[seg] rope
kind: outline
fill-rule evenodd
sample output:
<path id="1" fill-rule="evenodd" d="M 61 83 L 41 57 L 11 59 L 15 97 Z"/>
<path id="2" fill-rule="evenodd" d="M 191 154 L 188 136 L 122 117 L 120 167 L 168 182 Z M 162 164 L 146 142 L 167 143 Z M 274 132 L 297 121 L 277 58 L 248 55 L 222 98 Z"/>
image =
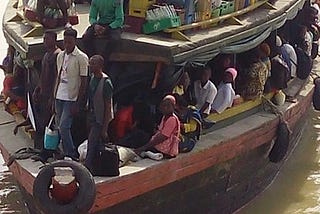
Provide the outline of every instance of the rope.
<path id="1" fill-rule="evenodd" d="M 0 126 L 10 124 L 15 122 L 15 120 L 11 120 L 13 121 L 8 121 L 0 123 Z"/>
<path id="2" fill-rule="evenodd" d="M 278 107 L 267 98 L 264 95 L 261 97 L 263 102 L 263 107 L 264 111 L 268 111 L 266 107 L 269 107 L 272 113 L 276 114 L 275 115 L 279 116 L 279 118 L 280 122 L 284 122 L 285 121 L 284 118 L 283 112 L 278 109 Z"/>

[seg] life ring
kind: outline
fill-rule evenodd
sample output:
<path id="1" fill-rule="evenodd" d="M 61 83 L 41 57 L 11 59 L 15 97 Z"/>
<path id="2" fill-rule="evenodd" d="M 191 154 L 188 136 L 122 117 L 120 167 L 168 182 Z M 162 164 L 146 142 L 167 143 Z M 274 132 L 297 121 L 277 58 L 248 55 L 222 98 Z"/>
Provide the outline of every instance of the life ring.
<path id="1" fill-rule="evenodd" d="M 314 81 L 315 86 L 313 94 L 313 106 L 315 110 L 320 110 L 320 77 L 317 77 Z"/>
<path id="2" fill-rule="evenodd" d="M 45 213 L 52 214 L 71 214 L 73 213 L 78 214 L 87 213 L 92 206 L 94 202 L 96 194 L 96 189 L 94 180 L 91 174 L 83 165 L 79 163 L 74 161 L 69 161 L 63 160 L 61 161 L 57 161 L 50 164 L 41 169 L 35 180 L 33 184 L 33 195 L 35 200 L 37 204 Z M 54 199 L 49 196 L 49 189 L 52 183 L 52 179 L 55 175 L 54 171 L 54 167 L 70 167 L 73 171 L 75 179 L 78 185 L 78 191 L 74 199 L 70 203 L 66 204 L 60 204 Z"/>
<path id="3" fill-rule="evenodd" d="M 273 146 L 269 154 L 269 160 L 272 162 L 277 163 L 281 161 L 285 156 L 288 150 L 289 144 L 289 139 L 290 131 L 286 122 L 280 122 L 277 129 L 277 137 Z"/>

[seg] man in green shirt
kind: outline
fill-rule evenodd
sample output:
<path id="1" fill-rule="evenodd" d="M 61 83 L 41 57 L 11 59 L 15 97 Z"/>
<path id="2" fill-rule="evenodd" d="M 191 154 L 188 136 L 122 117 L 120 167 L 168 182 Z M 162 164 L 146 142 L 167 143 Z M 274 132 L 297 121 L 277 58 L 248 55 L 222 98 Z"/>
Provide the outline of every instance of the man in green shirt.
<path id="1" fill-rule="evenodd" d="M 123 25 L 124 21 L 123 0 L 93 0 L 90 7 L 89 19 L 90 25 L 86 31 L 82 38 L 85 49 L 86 54 L 90 57 L 96 54 L 103 54 L 105 59 L 107 61 L 116 43 L 116 41 L 120 40 L 121 36 L 121 29 Z M 108 41 L 106 47 L 105 53 L 97 53 L 93 44 L 93 40 L 97 37 L 102 37 L 103 35 Z"/>
<path id="2" fill-rule="evenodd" d="M 90 81 L 89 88 L 89 94 L 90 126 L 90 132 L 88 138 L 88 145 L 87 156 L 85 162 L 86 167 L 91 171 L 93 170 L 93 162 L 96 154 L 98 150 L 99 143 L 104 142 L 108 142 L 108 132 L 109 123 L 113 118 L 113 103 L 112 99 L 113 95 L 113 88 L 112 83 L 109 77 L 105 73 L 104 68 L 104 60 L 102 56 L 98 55 L 95 55 L 90 58 L 89 63 L 89 71 L 93 74 Z"/>

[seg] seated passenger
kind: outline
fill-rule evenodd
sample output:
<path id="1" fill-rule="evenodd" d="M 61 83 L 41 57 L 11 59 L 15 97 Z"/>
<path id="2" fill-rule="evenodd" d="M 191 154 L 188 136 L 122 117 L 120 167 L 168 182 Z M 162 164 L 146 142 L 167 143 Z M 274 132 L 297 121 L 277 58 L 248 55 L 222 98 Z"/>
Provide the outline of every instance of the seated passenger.
<path id="1" fill-rule="evenodd" d="M 163 99 L 160 104 L 160 109 L 163 115 L 161 122 L 156 133 L 152 137 L 150 141 L 145 145 L 135 150 L 140 156 L 144 151 L 149 150 L 162 153 L 165 158 L 172 158 L 177 156 L 179 152 L 178 148 L 180 140 L 179 138 L 180 134 L 180 122 L 178 118 L 174 113 L 174 110 L 176 102 L 175 98 L 171 95 L 166 95 Z"/>
<path id="2" fill-rule="evenodd" d="M 68 21 L 68 15 L 67 10 L 69 6 L 66 0 L 38 0 L 37 3 L 36 11 L 40 22 L 44 25 L 44 27 L 50 28 L 54 28 L 60 26 L 64 26 Z"/>
<path id="3" fill-rule="evenodd" d="M 149 141 L 151 137 L 154 132 L 154 124 L 152 115 L 149 106 L 145 103 L 139 100 L 135 100 L 133 104 L 122 108 L 118 111 L 117 111 L 114 119 L 110 125 L 109 135 L 113 142 L 118 145 L 131 148 L 138 148 L 144 145 Z"/>
<path id="4" fill-rule="evenodd" d="M 215 68 L 214 69 L 213 78 L 212 76 L 211 80 L 215 85 L 219 85 L 223 79 L 225 70 L 228 68 L 233 67 L 232 62 L 232 56 L 227 54 L 220 54 L 211 61 L 209 62 L 211 67 Z"/>
<path id="5" fill-rule="evenodd" d="M 6 110 L 10 113 L 13 114 L 17 112 L 21 112 L 25 117 L 26 115 L 26 103 L 24 95 L 24 69 L 16 65 L 14 71 L 10 71 L 9 66 L 10 61 L 11 60 L 6 57 L 3 61 L 3 63 L 0 67 L 4 72 L 5 77 L 3 81 L 3 88 L 2 93 L 4 97 Z"/>
<path id="6" fill-rule="evenodd" d="M 290 73 L 290 77 L 293 78 L 297 76 L 297 55 L 295 50 L 293 46 L 284 38 L 282 39 L 283 41 L 282 48 L 285 50 L 289 57 L 290 63 L 291 64 L 287 64 L 291 67 L 289 67 Z"/>
<path id="7" fill-rule="evenodd" d="M 181 96 L 185 95 L 190 84 L 190 78 L 188 73 L 186 72 L 184 72 L 180 78 L 176 86 L 174 87 L 172 92 L 173 94 L 177 94 Z"/>
<path id="8" fill-rule="evenodd" d="M 115 113 L 114 118 L 110 123 L 110 133 L 111 136 L 110 137 L 113 142 L 117 142 L 122 138 L 132 129 L 134 124 L 133 119 L 133 106 L 131 105 L 127 106 L 124 106 L 122 107 Z"/>
<path id="9" fill-rule="evenodd" d="M 267 71 L 268 71 L 266 75 L 266 78 L 271 76 L 271 62 L 269 57 L 271 52 L 270 47 L 266 42 L 259 44 L 260 56 L 260 58 L 263 63 L 267 66 Z"/>
<path id="10" fill-rule="evenodd" d="M 211 106 L 211 113 L 221 113 L 227 108 L 232 106 L 234 98 L 235 98 L 235 92 L 232 85 L 236 79 L 237 73 L 236 69 L 232 68 L 227 68 L 229 69 L 226 69 L 224 77 L 222 82 L 219 84 L 216 98 L 215 98 L 213 103 Z"/>
<path id="11" fill-rule="evenodd" d="M 259 45 L 259 49 L 260 57 L 261 61 L 266 65 L 267 69 L 266 77 L 266 81 L 264 87 L 264 93 L 269 93 L 271 90 L 270 80 L 271 74 L 271 62 L 270 58 L 271 50 L 269 45 L 267 44 L 269 43 L 264 42 Z"/>
<path id="12" fill-rule="evenodd" d="M 201 130 L 201 126 L 200 125 L 200 130 L 196 130 L 199 129 L 198 125 L 200 124 L 201 125 L 202 118 L 200 114 L 198 109 L 197 109 L 193 106 L 187 104 L 186 102 L 181 96 L 175 95 L 176 100 L 177 102 L 176 106 L 175 111 L 180 121 L 180 126 L 181 132 L 183 135 L 187 135 L 192 138 L 199 139 L 199 135 Z"/>
<path id="13" fill-rule="evenodd" d="M 256 47 L 255 49 L 251 50 L 244 55 L 242 63 L 243 63 L 243 76 L 242 89 L 240 92 L 241 96 L 246 100 L 251 100 L 255 99 L 259 97 L 263 94 L 264 88 L 266 81 L 267 71 L 268 73 L 267 67 L 260 59 L 259 51 Z"/>
<path id="14" fill-rule="evenodd" d="M 281 39 L 278 37 L 277 39 L 276 46 L 274 50 L 275 51 L 275 55 L 271 60 L 271 78 L 270 78 L 272 90 L 275 92 L 278 90 L 287 88 L 287 83 L 291 76 L 289 68 L 286 62 L 285 62 L 281 53 L 281 49 L 282 43 Z"/>
<path id="15" fill-rule="evenodd" d="M 85 49 L 85 53 L 90 57 L 96 53 L 95 45 L 92 43 L 94 38 L 101 36 L 106 36 L 108 41 L 106 53 L 104 55 L 105 60 L 108 60 L 110 55 L 114 48 L 117 41 L 121 39 L 121 30 L 124 20 L 123 1 L 115 0 L 110 0 L 106 1 L 102 0 L 93 0 L 90 6 L 89 19 L 90 25 L 87 29 L 83 36 L 83 42 Z"/>
<path id="16" fill-rule="evenodd" d="M 196 107 L 199 109 L 202 116 L 205 117 L 209 115 L 211 109 L 211 105 L 213 102 L 216 96 L 217 92 L 217 90 L 214 84 L 210 81 L 211 73 L 211 68 L 207 66 L 202 71 L 201 76 L 201 80 L 198 80 L 194 82 L 194 93 L 196 101 Z"/>

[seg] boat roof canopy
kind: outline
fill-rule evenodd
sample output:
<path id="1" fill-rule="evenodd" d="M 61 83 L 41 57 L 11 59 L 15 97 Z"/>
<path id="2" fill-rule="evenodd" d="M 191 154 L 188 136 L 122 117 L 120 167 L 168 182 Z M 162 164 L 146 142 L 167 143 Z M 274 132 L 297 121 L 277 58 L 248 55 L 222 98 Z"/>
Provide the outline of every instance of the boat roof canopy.
<path id="1" fill-rule="evenodd" d="M 121 41 L 116 50 L 111 56 L 111 60 L 115 61 L 158 62 L 163 62 L 167 64 L 173 64 L 196 63 L 205 64 L 220 53 L 224 54 L 244 52 L 256 46 L 267 38 L 273 30 L 280 28 L 287 20 L 293 19 L 304 4 L 306 0 L 277 0 L 273 6 L 264 0 L 260 2 L 258 7 L 253 10 L 243 14 L 238 15 L 234 12 L 237 22 L 232 22 L 233 16 L 220 22 L 216 25 L 206 29 L 194 30 L 184 30 L 174 29 L 168 33 L 161 33 L 161 35 L 165 34 L 167 36 L 154 35 L 136 34 L 124 32 Z M 42 58 L 44 49 L 42 35 L 25 35 L 34 29 L 16 16 L 17 9 L 12 6 L 12 1 L 10 1 L 4 14 L 3 27 L 4 34 L 9 44 L 14 46 L 22 55 L 23 57 L 37 60 Z M 88 18 L 89 4 L 81 4 L 76 6 L 79 14 L 79 24 L 73 27 L 78 31 L 79 42 L 81 48 L 81 36 L 89 25 Z M 185 40 L 169 38 L 173 33 L 178 31 L 185 36 Z M 58 40 L 61 42 L 63 38 L 63 29 L 56 29 L 58 36 Z"/>

